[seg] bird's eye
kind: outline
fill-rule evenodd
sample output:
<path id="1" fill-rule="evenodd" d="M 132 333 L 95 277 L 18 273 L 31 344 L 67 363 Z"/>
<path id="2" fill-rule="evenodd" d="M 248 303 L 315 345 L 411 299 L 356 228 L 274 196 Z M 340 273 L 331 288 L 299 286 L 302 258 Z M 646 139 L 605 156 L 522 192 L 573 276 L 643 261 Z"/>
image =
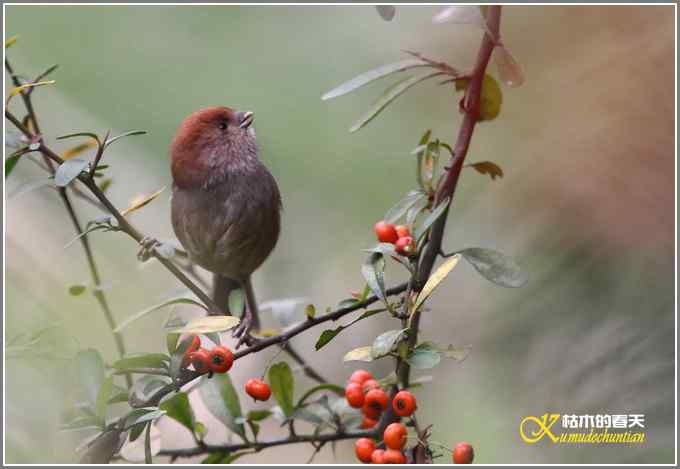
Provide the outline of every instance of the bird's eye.
<path id="1" fill-rule="evenodd" d="M 219 127 L 222 131 L 223 130 L 227 129 L 228 125 L 226 122 L 223 121 L 219 123 Z"/>

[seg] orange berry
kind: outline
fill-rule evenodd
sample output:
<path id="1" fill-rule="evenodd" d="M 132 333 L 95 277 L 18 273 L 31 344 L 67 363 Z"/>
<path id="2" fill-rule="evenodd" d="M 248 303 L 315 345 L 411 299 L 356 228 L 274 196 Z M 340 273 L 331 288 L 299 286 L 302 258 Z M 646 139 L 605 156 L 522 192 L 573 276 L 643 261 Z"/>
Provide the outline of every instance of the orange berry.
<path id="1" fill-rule="evenodd" d="M 382 412 L 382 411 L 379 407 L 377 408 L 374 406 L 369 406 L 364 400 L 364 404 L 362 407 L 362 412 L 365 417 L 375 420 L 379 418 Z"/>
<path id="2" fill-rule="evenodd" d="M 370 390 L 375 389 L 380 389 L 380 385 L 378 381 L 374 379 L 367 379 L 363 384 L 363 393 L 365 394 L 369 392 Z"/>
<path id="3" fill-rule="evenodd" d="M 406 237 L 411 235 L 410 229 L 408 225 L 399 225 L 395 227 L 395 231 L 396 231 L 399 238 Z"/>
<path id="4" fill-rule="evenodd" d="M 206 350 L 202 348 L 190 354 L 190 360 L 196 372 L 201 373 L 207 373 L 210 369 L 211 360 L 210 353 Z"/>
<path id="5" fill-rule="evenodd" d="M 381 449 L 375 449 L 372 454 L 371 457 L 371 463 L 376 464 L 385 464 L 384 456 L 385 450 Z"/>
<path id="6" fill-rule="evenodd" d="M 392 406 L 394 411 L 397 416 L 404 417 L 410 416 L 417 408 L 415 396 L 411 392 L 404 390 L 402 390 L 395 395 L 392 402 Z"/>
<path id="7" fill-rule="evenodd" d="M 358 459 L 363 462 L 367 463 L 371 462 L 371 457 L 375 447 L 373 440 L 366 438 L 361 438 L 355 441 L 355 453 Z"/>
<path id="8" fill-rule="evenodd" d="M 219 373 L 224 373 L 229 370 L 232 366 L 234 359 L 233 354 L 229 348 L 222 346 L 215 346 L 210 352 L 210 368 L 212 372 Z"/>
<path id="9" fill-rule="evenodd" d="M 385 445 L 389 448 L 398 450 L 402 448 L 406 444 L 407 431 L 406 427 L 400 423 L 395 422 L 387 426 L 384 431 L 383 438 Z"/>
<path id="10" fill-rule="evenodd" d="M 186 368 L 191 363 L 190 355 L 199 349 L 201 345 L 201 341 L 198 335 L 192 334 L 181 340 L 180 344 L 184 344 L 185 342 L 189 342 L 189 345 L 184 353 L 181 367 Z"/>
<path id="11" fill-rule="evenodd" d="M 406 464 L 406 460 L 405 456 L 401 450 L 395 449 L 387 449 L 383 455 L 383 459 L 385 464 Z"/>
<path id="12" fill-rule="evenodd" d="M 365 396 L 364 407 L 368 407 L 372 408 L 376 410 L 380 413 L 386 409 L 388 405 L 389 401 L 389 397 L 386 392 L 381 389 L 371 389 Z"/>
<path id="13" fill-rule="evenodd" d="M 271 390 L 269 386 L 263 381 L 259 379 L 249 379 L 245 385 L 245 392 L 255 400 L 265 401 L 268 400 L 271 395 Z"/>
<path id="14" fill-rule="evenodd" d="M 399 254 L 405 256 L 410 256 L 414 254 L 416 247 L 413 238 L 409 236 L 404 236 L 406 237 L 401 237 L 396 241 L 395 246 L 395 251 Z"/>
<path id="15" fill-rule="evenodd" d="M 372 418 L 365 416 L 364 417 L 361 426 L 362 429 L 369 429 L 373 428 L 377 425 L 378 421 Z"/>
<path id="16" fill-rule="evenodd" d="M 376 234 L 379 241 L 381 242 L 394 244 L 398 239 L 399 237 L 393 224 L 389 224 L 382 221 L 378 221 L 374 226 L 374 230 Z"/>
<path id="17" fill-rule="evenodd" d="M 453 450 L 452 457 L 453 463 L 458 464 L 468 464 L 472 463 L 474 456 L 474 452 L 473 448 L 469 443 L 465 442 L 461 442 L 456 445 Z"/>
<path id="18" fill-rule="evenodd" d="M 361 385 L 355 382 L 350 382 L 345 389 L 345 396 L 347 401 L 351 407 L 357 408 L 361 408 L 363 405 L 365 400 L 363 390 Z"/>
<path id="19" fill-rule="evenodd" d="M 361 369 L 360 369 L 353 372 L 348 381 L 357 383 L 361 385 L 362 384 L 366 381 L 373 378 L 373 376 L 368 371 Z"/>

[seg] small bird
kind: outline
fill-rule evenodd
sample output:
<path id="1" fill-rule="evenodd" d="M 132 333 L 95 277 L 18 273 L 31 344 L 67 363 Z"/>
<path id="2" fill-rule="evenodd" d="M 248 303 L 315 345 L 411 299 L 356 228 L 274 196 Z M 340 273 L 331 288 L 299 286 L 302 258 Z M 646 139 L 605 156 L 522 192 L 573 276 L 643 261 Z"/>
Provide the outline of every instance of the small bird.
<path id="1" fill-rule="evenodd" d="M 261 161 L 253 126 L 253 112 L 238 112 L 227 107 L 209 107 L 190 114 L 180 125 L 171 143 L 171 170 L 173 182 L 171 209 L 174 232 L 190 257 L 195 263 L 213 273 L 213 299 L 221 311 L 210 314 L 229 314 L 228 300 L 231 290 L 242 288 L 246 299 L 246 308 L 234 336 L 239 338 L 237 346 L 249 341 L 251 328 L 259 329 L 259 316 L 250 276 L 266 259 L 275 247 L 280 233 L 281 198 L 276 180 Z"/>

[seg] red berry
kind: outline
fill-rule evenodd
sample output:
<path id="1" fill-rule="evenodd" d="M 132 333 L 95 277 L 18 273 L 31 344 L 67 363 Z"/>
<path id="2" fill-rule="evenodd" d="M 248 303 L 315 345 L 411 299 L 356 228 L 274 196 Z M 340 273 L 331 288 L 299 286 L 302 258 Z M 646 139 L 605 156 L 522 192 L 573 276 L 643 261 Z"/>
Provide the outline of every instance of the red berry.
<path id="1" fill-rule="evenodd" d="M 381 449 L 375 449 L 372 454 L 371 457 L 371 463 L 376 464 L 385 464 L 384 457 L 385 450 Z"/>
<path id="2" fill-rule="evenodd" d="M 404 236 L 406 237 L 401 237 L 396 241 L 395 246 L 395 251 L 399 254 L 405 256 L 411 256 L 415 251 L 415 245 L 412 237 L 408 236 Z"/>
<path id="3" fill-rule="evenodd" d="M 378 221 L 374 226 L 374 230 L 376 234 L 379 241 L 381 242 L 394 244 L 398 239 L 399 237 L 393 224 L 389 224 L 382 221 Z"/>
<path id="4" fill-rule="evenodd" d="M 374 442 L 368 438 L 361 438 L 355 441 L 355 453 L 358 459 L 363 462 L 367 463 L 371 462 L 371 456 L 375 448 Z"/>
<path id="5" fill-rule="evenodd" d="M 386 392 L 381 389 L 372 389 L 365 395 L 364 408 L 367 407 L 377 410 L 379 414 L 386 409 L 388 405 L 389 401 L 389 397 Z M 365 415 L 371 416 L 370 415 L 365 413 Z"/>
<path id="6" fill-rule="evenodd" d="M 400 449 L 406 444 L 407 431 L 406 427 L 400 423 L 395 422 L 387 426 L 384 431 L 383 438 L 385 444 L 388 448 L 395 449 Z"/>
<path id="7" fill-rule="evenodd" d="M 465 442 L 461 442 L 456 445 L 453 450 L 452 457 L 453 463 L 458 464 L 468 464 L 472 463 L 474 457 L 474 453 L 473 448 L 469 443 Z"/>
<path id="8" fill-rule="evenodd" d="M 369 429 L 373 428 L 377 425 L 378 421 L 369 417 L 365 416 L 362 421 L 361 426 L 362 429 Z"/>
<path id="9" fill-rule="evenodd" d="M 226 347 L 222 346 L 216 346 L 211 350 L 210 355 L 210 368 L 212 372 L 219 373 L 224 373 L 229 370 L 232 366 L 234 358 L 231 350 Z"/>
<path id="10" fill-rule="evenodd" d="M 368 393 L 370 390 L 375 389 L 381 389 L 380 385 L 378 381 L 374 379 L 367 379 L 363 384 L 363 388 L 362 386 L 363 392 L 364 394 Z"/>
<path id="11" fill-rule="evenodd" d="M 382 411 L 379 407 L 377 408 L 373 406 L 369 406 L 365 401 L 362 407 L 362 412 L 365 417 L 375 420 L 379 418 L 382 412 Z"/>
<path id="12" fill-rule="evenodd" d="M 373 376 L 368 371 L 361 369 L 360 369 L 353 372 L 349 379 L 349 382 L 353 382 L 357 383 L 361 385 L 362 384 L 366 381 L 373 378 Z"/>
<path id="13" fill-rule="evenodd" d="M 259 379 L 249 379 L 245 385 L 245 392 L 255 400 L 265 401 L 268 400 L 271 395 L 271 390 L 269 386 L 263 381 Z"/>
<path id="14" fill-rule="evenodd" d="M 395 227 L 395 229 L 399 238 L 406 237 L 411 235 L 410 229 L 408 225 L 399 225 Z"/>
<path id="15" fill-rule="evenodd" d="M 190 360 L 196 372 L 201 373 L 207 373 L 210 369 L 211 360 L 210 353 L 206 350 L 202 348 L 190 354 Z"/>
<path id="16" fill-rule="evenodd" d="M 397 416 L 404 417 L 410 416 L 417 408 L 415 396 L 411 392 L 404 390 L 402 390 L 395 395 L 392 402 L 392 406 L 394 411 Z"/>
<path id="17" fill-rule="evenodd" d="M 361 385 L 355 382 L 350 382 L 345 389 L 345 393 L 346 399 L 350 406 L 356 408 L 361 408 L 364 403 L 364 395 L 363 390 Z"/>
<path id="18" fill-rule="evenodd" d="M 180 346 L 188 342 L 190 342 L 183 356 L 182 363 L 181 367 L 186 368 L 191 363 L 190 356 L 191 354 L 199 349 L 201 345 L 201 341 L 199 337 L 195 334 L 191 334 L 180 341 Z"/>
<path id="19" fill-rule="evenodd" d="M 383 455 L 383 459 L 385 464 L 406 464 L 406 460 L 405 456 L 401 450 L 393 449 L 387 449 Z"/>

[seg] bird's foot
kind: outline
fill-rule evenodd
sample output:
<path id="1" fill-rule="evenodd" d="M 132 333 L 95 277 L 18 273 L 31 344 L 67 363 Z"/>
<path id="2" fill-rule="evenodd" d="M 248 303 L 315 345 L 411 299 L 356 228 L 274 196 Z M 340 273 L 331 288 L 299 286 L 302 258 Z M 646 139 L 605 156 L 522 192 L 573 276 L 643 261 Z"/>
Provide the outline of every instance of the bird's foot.
<path id="1" fill-rule="evenodd" d="M 233 330 L 232 337 L 239 338 L 235 347 L 237 350 L 241 345 L 245 344 L 249 346 L 253 344 L 257 340 L 250 333 L 255 323 L 253 315 L 247 308 L 242 315 L 239 325 Z"/>
<path id="2" fill-rule="evenodd" d="M 144 262 L 153 256 L 154 248 L 161 245 L 159 241 L 151 237 L 145 236 L 139 243 L 141 247 L 137 254 L 138 261 Z"/>

